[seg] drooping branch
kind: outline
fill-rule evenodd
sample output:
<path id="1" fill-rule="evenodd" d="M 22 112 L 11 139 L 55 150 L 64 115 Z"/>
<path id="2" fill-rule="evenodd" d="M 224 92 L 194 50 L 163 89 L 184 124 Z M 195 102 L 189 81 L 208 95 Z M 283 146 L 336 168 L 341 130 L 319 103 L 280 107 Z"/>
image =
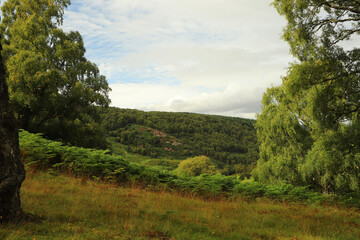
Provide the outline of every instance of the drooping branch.
<path id="1" fill-rule="evenodd" d="M 338 38 L 337 36 L 336 40 L 332 41 L 332 45 L 334 45 L 341 41 L 342 41 L 348 38 L 355 33 L 360 32 L 360 28 L 355 28 L 357 29 L 345 30 L 339 33 Z"/>
<path id="2" fill-rule="evenodd" d="M 353 13 L 360 14 L 360 3 L 353 2 L 355 6 L 353 7 L 345 5 L 340 5 L 333 3 L 336 1 L 325 1 L 323 4 L 323 5 L 333 9 L 338 10 L 348 11 Z"/>

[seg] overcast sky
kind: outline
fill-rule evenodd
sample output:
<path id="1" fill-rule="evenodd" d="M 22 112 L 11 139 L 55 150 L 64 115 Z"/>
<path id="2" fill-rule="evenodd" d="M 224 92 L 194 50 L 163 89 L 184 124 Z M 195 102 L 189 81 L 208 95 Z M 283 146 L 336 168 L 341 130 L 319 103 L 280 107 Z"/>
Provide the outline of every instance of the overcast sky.
<path id="1" fill-rule="evenodd" d="M 270 86 L 279 84 L 291 58 L 287 44 L 280 39 L 282 29 L 286 23 L 270 5 L 270 0 L 85 0 L 72 0 L 72 4 L 65 12 L 64 28 L 68 30 L 78 30 L 83 36 L 87 53 L 87 58 L 99 66 L 102 74 L 106 76 L 112 90 L 110 97 L 114 107 L 180 112 L 192 112 L 252 118 L 261 110 L 260 104 L 263 92 Z"/>

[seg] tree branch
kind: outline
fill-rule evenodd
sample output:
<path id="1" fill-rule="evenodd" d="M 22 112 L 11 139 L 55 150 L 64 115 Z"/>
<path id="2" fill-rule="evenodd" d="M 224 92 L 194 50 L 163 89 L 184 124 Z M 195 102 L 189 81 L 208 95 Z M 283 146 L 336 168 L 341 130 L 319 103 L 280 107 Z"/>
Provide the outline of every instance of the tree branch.
<path id="1" fill-rule="evenodd" d="M 349 11 L 353 13 L 360 14 L 360 10 L 359 5 L 358 8 L 354 8 L 346 6 L 342 6 L 334 4 L 334 1 L 329 1 L 331 2 L 324 2 L 323 5 L 329 7 L 333 9 L 340 10 L 344 10 Z"/>

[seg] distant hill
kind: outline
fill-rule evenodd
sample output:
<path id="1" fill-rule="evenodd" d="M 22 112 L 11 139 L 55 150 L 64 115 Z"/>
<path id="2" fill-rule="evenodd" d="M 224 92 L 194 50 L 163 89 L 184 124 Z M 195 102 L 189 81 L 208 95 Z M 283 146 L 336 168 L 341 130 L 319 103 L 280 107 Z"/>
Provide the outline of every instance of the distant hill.
<path id="1" fill-rule="evenodd" d="M 122 144 L 127 151 L 153 157 L 165 157 L 183 159 L 194 156 L 203 155 L 209 156 L 220 165 L 233 165 L 237 164 L 246 165 L 254 165 L 258 157 L 256 135 L 254 127 L 255 120 L 232 117 L 187 113 L 157 112 L 146 112 L 138 110 L 115 108 L 111 107 L 107 109 L 102 109 L 102 123 L 111 139 L 116 142 Z"/>

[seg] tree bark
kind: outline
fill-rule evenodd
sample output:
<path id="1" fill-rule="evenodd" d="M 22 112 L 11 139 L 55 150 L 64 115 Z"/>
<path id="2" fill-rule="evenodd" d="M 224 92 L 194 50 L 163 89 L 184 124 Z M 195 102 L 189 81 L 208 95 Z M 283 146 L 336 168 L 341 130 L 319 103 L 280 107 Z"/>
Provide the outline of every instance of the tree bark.
<path id="1" fill-rule="evenodd" d="M 14 114 L 10 106 L 8 91 L 8 88 L 6 82 L 4 65 L 0 53 L 0 223 L 3 222 L 17 221 L 23 219 L 23 212 L 21 208 L 20 195 L 20 187 L 25 178 L 25 171 L 23 161 L 22 163 L 19 147 L 19 140 L 18 131 Z M 1 54 L 2 46 L 0 42 L 0 52 Z"/>

